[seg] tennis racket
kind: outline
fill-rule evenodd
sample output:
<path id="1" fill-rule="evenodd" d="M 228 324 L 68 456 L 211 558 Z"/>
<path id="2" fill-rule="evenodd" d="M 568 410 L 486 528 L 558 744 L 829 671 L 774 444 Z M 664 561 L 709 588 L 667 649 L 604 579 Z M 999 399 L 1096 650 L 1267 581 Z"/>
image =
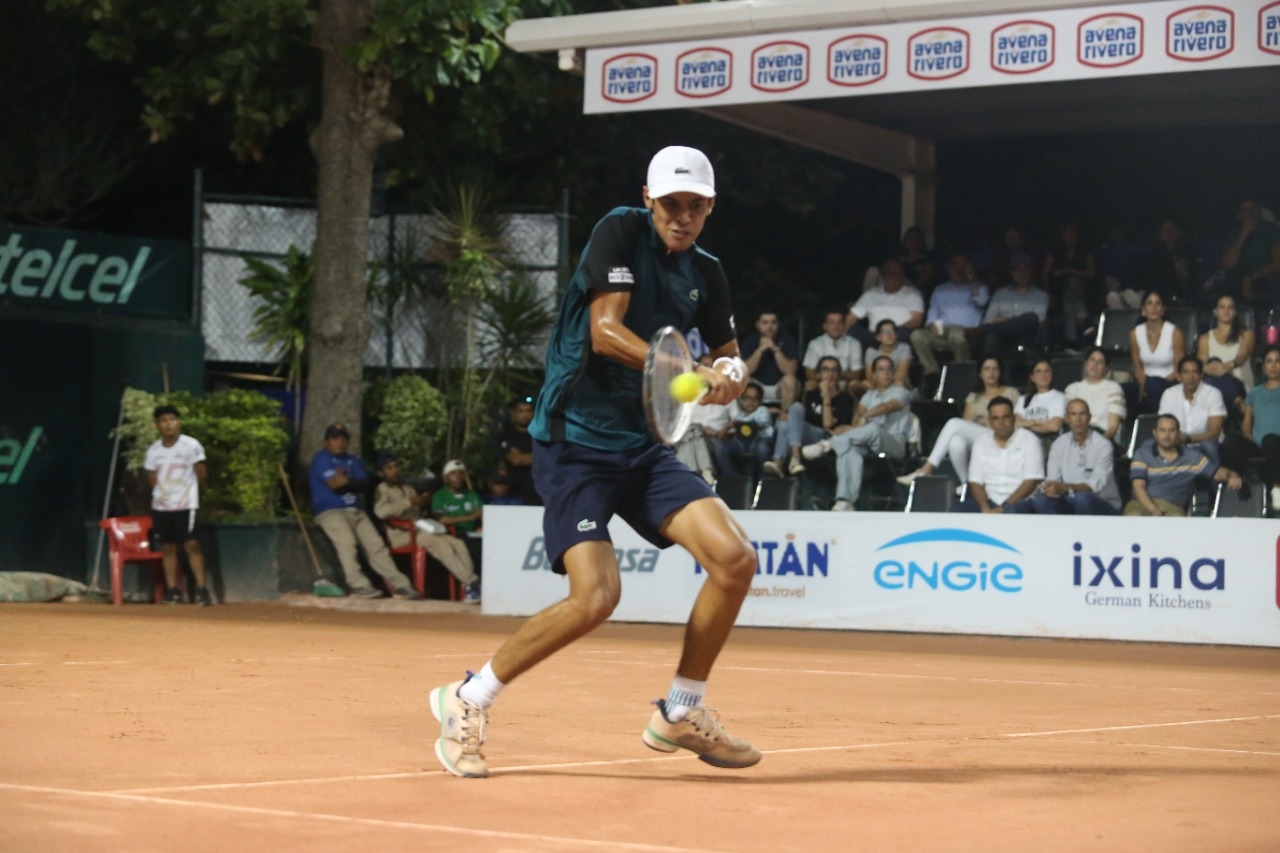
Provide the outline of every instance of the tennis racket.
<path id="1" fill-rule="evenodd" d="M 690 425 L 697 398 L 689 402 L 680 402 L 671 394 L 671 382 L 675 377 L 694 370 L 695 365 L 686 341 L 680 331 L 670 325 L 657 330 L 651 339 L 643 373 L 643 402 L 647 423 L 656 441 L 671 445 L 679 441 Z"/>

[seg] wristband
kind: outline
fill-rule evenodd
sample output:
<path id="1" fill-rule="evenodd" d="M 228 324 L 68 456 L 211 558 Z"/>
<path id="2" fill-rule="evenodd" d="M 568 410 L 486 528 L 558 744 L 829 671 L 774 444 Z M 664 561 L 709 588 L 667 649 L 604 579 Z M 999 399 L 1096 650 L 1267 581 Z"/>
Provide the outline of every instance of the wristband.
<path id="1" fill-rule="evenodd" d="M 745 365 L 739 357 L 720 357 L 715 360 L 712 365 L 713 369 L 723 373 L 729 378 L 735 382 L 742 382 L 745 376 Z M 729 368 L 726 370 L 721 370 L 721 365 L 725 365 Z"/>

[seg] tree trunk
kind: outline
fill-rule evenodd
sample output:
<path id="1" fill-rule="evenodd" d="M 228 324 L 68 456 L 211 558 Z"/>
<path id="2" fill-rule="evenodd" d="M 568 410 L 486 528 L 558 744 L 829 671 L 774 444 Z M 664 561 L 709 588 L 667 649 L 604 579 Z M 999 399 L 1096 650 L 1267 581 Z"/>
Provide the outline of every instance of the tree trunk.
<path id="1" fill-rule="evenodd" d="M 318 166 L 314 291 L 309 332 L 306 412 L 299 444 L 300 461 L 306 464 L 322 444 L 323 427 L 336 420 L 346 424 L 351 434 L 351 453 L 360 454 L 363 360 L 371 325 L 366 300 L 370 195 L 375 157 L 381 145 L 398 140 L 404 132 L 384 114 L 391 82 L 384 68 L 362 73 L 348 60 L 348 48 L 364 34 L 372 16 L 372 0 L 323 0 L 315 27 L 316 41 L 322 52 L 322 111 L 320 123 L 310 141 Z"/>

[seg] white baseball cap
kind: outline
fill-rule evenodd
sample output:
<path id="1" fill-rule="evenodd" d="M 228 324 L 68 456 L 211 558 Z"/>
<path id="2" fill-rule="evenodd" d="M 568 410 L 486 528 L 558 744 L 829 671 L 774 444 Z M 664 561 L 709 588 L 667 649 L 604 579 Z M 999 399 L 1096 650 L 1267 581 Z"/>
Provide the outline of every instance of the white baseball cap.
<path id="1" fill-rule="evenodd" d="M 676 192 L 691 192 L 707 198 L 716 196 L 713 168 L 707 157 L 697 149 L 681 146 L 670 146 L 659 151 L 652 159 L 648 167 L 647 184 L 649 198 L 661 198 Z"/>
<path id="2" fill-rule="evenodd" d="M 455 471 L 466 471 L 466 468 L 464 464 L 461 460 L 454 459 L 447 462 L 443 469 L 442 476 L 447 476 Z"/>

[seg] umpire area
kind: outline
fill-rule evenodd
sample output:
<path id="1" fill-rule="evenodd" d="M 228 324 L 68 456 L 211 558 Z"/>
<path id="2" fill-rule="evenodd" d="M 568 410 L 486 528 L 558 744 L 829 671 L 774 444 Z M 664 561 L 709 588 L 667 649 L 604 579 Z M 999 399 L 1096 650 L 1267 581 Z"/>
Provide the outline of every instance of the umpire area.
<path id="1" fill-rule="evenodd" d="M 482 664 L 518 622 L 430 602 L 414 613 L 319 609 L 282 603 L 187 607 L 26 604 L 1 607 L 0 705 L 6 738 L 0 761 L 0 849 L 53 851 L 234 850 L 702 851 L 861 850 L 1275 850 L 1280 844 L 1275 796 L 1280 784 L 1280 649 L 750 628 L 735 630 L 710 683 L 708 702 L 722 709 L 727 728 L 761 747 L 765 760 L 746 771 L 717 771 L 690 756 L 652 753 L 639 740 L 653 700 L 667 688 L 678 653 L 681 626 L 609 623 L 520 679 L 496 704 L 488 731 L 489 780 L 460 780 L 440 771 L 431 749 L 437 730 L 425 703 L 428 690 Z"/>

